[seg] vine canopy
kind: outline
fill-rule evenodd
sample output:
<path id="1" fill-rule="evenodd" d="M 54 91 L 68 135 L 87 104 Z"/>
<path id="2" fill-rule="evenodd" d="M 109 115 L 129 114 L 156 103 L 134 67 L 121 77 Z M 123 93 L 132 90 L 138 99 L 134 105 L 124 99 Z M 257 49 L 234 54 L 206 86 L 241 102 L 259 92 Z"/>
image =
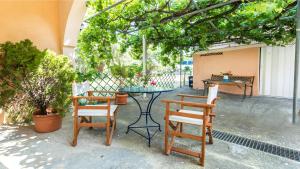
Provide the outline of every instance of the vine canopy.
<path id="1" fill-rule="evenodd" d="M 296 0 L 122 0 L 118 1 L 112 0 L 90 0 L 87 2 L 88 8 L 88 13 L 86 22 L 86 26 L 81 32 L 78 45 L 79 49 L 79 54 L 82 58 L 91 63 L 96 63 L 100 60 L 108 60 L 112 58 L 111 49 L 111 44 L 120 43 L 123 52 L 130 49 L 133 54 L 140 57 L 142 53 L 142 36 L 146 35 L 149 46 L 155 49 L 159 49 L 161 55 L 166 63 L 171 56 L 177 55 L 182 51 L 188 51 L 205 50 L 210 46 L 219 43 L 229 43 L 248 44 L 253 42 L 264 43 L 270 45 L 284 45 L 293 41 L 295 37 L 295 27 L 294 18 L 296 11 Z"/>

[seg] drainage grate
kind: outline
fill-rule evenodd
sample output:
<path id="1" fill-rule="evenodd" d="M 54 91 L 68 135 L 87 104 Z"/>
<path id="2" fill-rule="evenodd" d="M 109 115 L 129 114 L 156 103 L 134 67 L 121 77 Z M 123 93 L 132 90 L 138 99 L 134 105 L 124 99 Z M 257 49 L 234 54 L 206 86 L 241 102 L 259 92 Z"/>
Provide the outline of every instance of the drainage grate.
<path id="1" fill-rule="evenodd" d="M 261 151 L 275 155 L 283 157 L 300 162 L 300 151 L 295 150 L 279 146 L 272 144 L 267 143 L 251 139 L 235 135 L 215 130 L 213 132 L 213 137 L 218 139 L 232 143 L 233 143 L 247 147 Z"/>

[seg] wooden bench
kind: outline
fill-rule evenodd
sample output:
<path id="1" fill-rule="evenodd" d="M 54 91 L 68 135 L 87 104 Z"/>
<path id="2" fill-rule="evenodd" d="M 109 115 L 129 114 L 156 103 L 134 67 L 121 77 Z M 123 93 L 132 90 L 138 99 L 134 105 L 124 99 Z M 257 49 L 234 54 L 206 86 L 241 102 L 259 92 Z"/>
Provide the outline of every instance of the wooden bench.
<path id="1" fill-rule="evenodd" d="M 243 98 L 246 98 L 247 92 L 247 88 L 249 88 L 251 89 L 250 96 L 253 96 L 253 85 L 255 76 L 237 76 L 231 75 L 227 76 L 230 78 L 227 81 L 223 80 L 223 75 L 216 75 L 212 74 L 210 79 L 203 80 L 204 86 L 204 90 L 203 95 L 207 94 L 208 92 L 208 87 L 213 84 L 225 85 L 236 86 L 242 89 L 243 87 L 244 89 Z"/>

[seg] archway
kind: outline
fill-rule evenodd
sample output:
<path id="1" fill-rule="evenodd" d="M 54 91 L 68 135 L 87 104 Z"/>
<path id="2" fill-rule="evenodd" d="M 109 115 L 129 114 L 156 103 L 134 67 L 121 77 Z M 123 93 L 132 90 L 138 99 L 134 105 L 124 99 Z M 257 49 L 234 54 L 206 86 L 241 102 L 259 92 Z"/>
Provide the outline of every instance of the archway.
<path id="1" fill-rule="evenodd" d="M 75 55 L 74 54 L 80 30 L 81 25 L 83 21 L 85 13 L 86 13 L 86 5 L 85 1 L 81 0 L 73 0 L 73 2 L 70 10 L 68 16 L 64 32 L 64 36 L 63 40 L 62 49 L 63 54 L 68 56 L 72 59 L 73 63 L 75 59 Z"/>

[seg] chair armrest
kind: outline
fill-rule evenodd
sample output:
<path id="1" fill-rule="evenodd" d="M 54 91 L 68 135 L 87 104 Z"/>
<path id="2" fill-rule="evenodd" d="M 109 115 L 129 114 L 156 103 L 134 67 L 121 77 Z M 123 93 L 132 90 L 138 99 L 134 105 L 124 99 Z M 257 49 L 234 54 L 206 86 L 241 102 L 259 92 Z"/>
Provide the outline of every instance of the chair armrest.
<path id="1" fill-rule="evenodd" d="M 177 96 L 185 97 L 194 98 L 206 98 L 209 96 L 203 96 L 193 95 L 179 94 Z M 217 97 L 217 100 L 221 99 L 219 98 L 221 97 Z"/>
<path id="2" fill-rule="evenodd" d="M 119 93 L 116 91 L 104 91 L 100 90 L 102 91 L 88 91 L 86 92 L 97 93 Z"/>
<path id="3" fill-rule="evenodd" d="M 165 103 L 169 103 L 170 105 L 170 103 L 179 104 L 183 106 L 191 107 L 206 108 L 212 108 L 216 106 L 213 104 L 198 103 L 194 102 L 179 101 L 175 100 L 162 100 L 161 102 Z"/>
<path id="4" fill-rule="evenodd" d="M 203 96 L 193 95 L 181 94 L 176 95 L 179 96 L 183 97 L 196 98 L 206 98 L 209 96 Z"/>
<path id="5" fill-rule="evenodd" d="M 72 99 L 76 100 L 81 99 L 96 100 L 109 100 L 107 99 L 114 100 L 115 98 L 116 97 L 111 97 L 107 96 L 103 97 L 104 96 L 71 96 Z"/>

